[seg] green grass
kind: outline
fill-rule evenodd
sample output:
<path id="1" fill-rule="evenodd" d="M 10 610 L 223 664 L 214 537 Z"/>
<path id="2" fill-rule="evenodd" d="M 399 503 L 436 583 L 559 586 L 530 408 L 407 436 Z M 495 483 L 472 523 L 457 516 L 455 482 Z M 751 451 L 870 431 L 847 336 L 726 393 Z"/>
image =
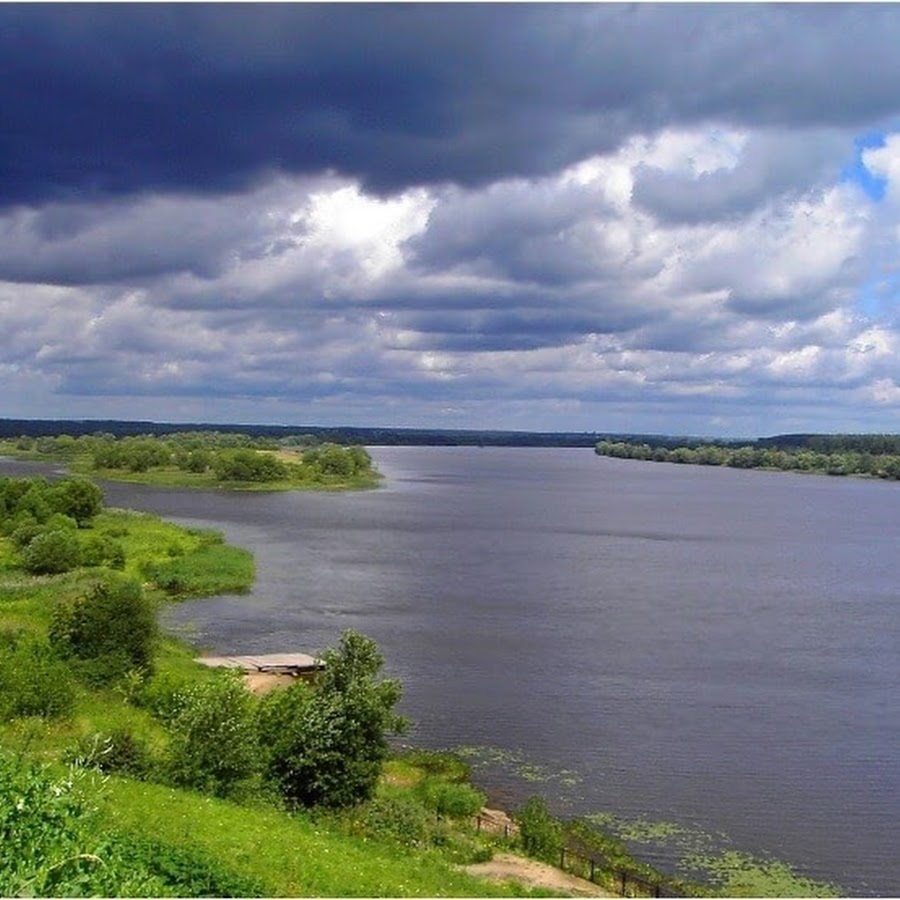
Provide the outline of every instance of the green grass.
<path id="1" fill-rule="evenodd" d="M 243 549 L 225 544 L 222 534 L 216 531 L 184 528 L 148 513 L 120 510 L 106 510 L 94 519 L 93 533 L 114 539 L 123 545 L 126 557 L 125 573 L 141 580 L 155 582 L 170 598 L 209 596 L 222 593 L 241 593 L 249 590 L 255 577 L 255 565 L 252 554 Z"/>
<path id="2" fill-rule="evenodd" d="M 434 852 L 414 852 L 348 835 L 326 820 L 264 808 L 256 809 L 179 790 L 112 777 L 98 799 L 109 827 L 203 852 L 228 863 L 232 871 L 265 883 L 267 896 L 400 897 L 527 896 L 522 889 L 493 885 L 459 871 Z"/>

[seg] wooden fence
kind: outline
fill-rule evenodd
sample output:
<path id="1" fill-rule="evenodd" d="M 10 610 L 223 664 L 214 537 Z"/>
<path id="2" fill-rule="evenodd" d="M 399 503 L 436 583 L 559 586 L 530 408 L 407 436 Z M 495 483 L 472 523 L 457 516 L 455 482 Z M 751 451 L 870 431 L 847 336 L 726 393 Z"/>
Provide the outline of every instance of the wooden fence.
<path id="1" fill-rule="evenodd" d="M 598 854 L 586 855 L 569 846 L 560 849 L 559 868 L 618 892 L 623 897 L 683 897 L 688 896 L 678 890 L 675 885 L 665 879 L 650 880 L 643 874 L 610 864 L 607 860 Z M 506 840 L 519 833 L 519 827 L 509 819 L 498 819 L 488 816 L 476 815 L 474 822 L 477 831 L 487 831 L 503 836 Z"/>

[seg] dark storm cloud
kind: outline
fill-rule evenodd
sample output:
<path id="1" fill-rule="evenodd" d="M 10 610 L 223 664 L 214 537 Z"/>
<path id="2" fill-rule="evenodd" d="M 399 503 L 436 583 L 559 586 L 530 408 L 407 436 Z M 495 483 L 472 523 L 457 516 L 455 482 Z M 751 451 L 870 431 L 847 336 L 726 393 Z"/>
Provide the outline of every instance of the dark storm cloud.
<path id="1" fill-rule="evenodd" d="M 155 190 L 230 191 L 276 170 L 314 173 L 329 170 L 359 178 L 366 187 L 384 192 L 425 183 L 484 184 L 506 175 L 536 176 L 617 145 L 627 136 L 669 124 L 718 120 L 737 125 L 804 127 L 869 123 L 900 113 L 900 15 L 892 5 L 771 6 L 767 5 L 320 4 L 8 5 L 0 7 L 0 178 L 4 204 Z"/>

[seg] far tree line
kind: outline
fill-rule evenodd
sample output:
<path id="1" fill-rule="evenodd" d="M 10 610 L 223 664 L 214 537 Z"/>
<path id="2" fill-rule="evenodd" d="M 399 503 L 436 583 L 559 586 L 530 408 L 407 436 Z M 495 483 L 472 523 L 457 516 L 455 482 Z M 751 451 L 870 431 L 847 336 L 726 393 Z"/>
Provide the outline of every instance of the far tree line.
<path id="1" fill-rule="evenodd" d="M 596 444 L 595 451 L 598 455 L 616 458 L 687 464 L 819 473 L 837 476 L 861 475 L 891 480 L 900 480 L 900 438 L 881 435 L 866 436 L 810 436 L 794 445 L 780 446 L 761 441 L 750 444 L 699 443 L 670 446 L 604 440 Z"/>

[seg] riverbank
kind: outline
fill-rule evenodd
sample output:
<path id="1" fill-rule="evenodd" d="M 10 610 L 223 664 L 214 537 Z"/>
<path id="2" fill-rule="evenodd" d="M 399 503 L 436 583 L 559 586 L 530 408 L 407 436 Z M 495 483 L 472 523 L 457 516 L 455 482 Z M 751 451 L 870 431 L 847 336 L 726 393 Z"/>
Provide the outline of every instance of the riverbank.
<path id="1" fill-rule="evenodd" d="M 359 446 L 345 447 L 330 443 L 308 445 L 295 443 L 296 438 L 287 438 L 280 442 L 269 439 L 255 439 L 243 434 L 208 432 L 187 432 L 173 435 L 146 435 L 119 438 L 106 434 L 83 435 L 77 439 L 67 435 L 34 439 L 25 437 L 0 440 L 0 456 L 21 460 L 60 463 L 70 472 L 88 477 L 131 484 L 198 490 L 222 490 L 243 492 L 328 491 L 364 490 L 376 487 L 381 479 L 366 450 Z"/>

